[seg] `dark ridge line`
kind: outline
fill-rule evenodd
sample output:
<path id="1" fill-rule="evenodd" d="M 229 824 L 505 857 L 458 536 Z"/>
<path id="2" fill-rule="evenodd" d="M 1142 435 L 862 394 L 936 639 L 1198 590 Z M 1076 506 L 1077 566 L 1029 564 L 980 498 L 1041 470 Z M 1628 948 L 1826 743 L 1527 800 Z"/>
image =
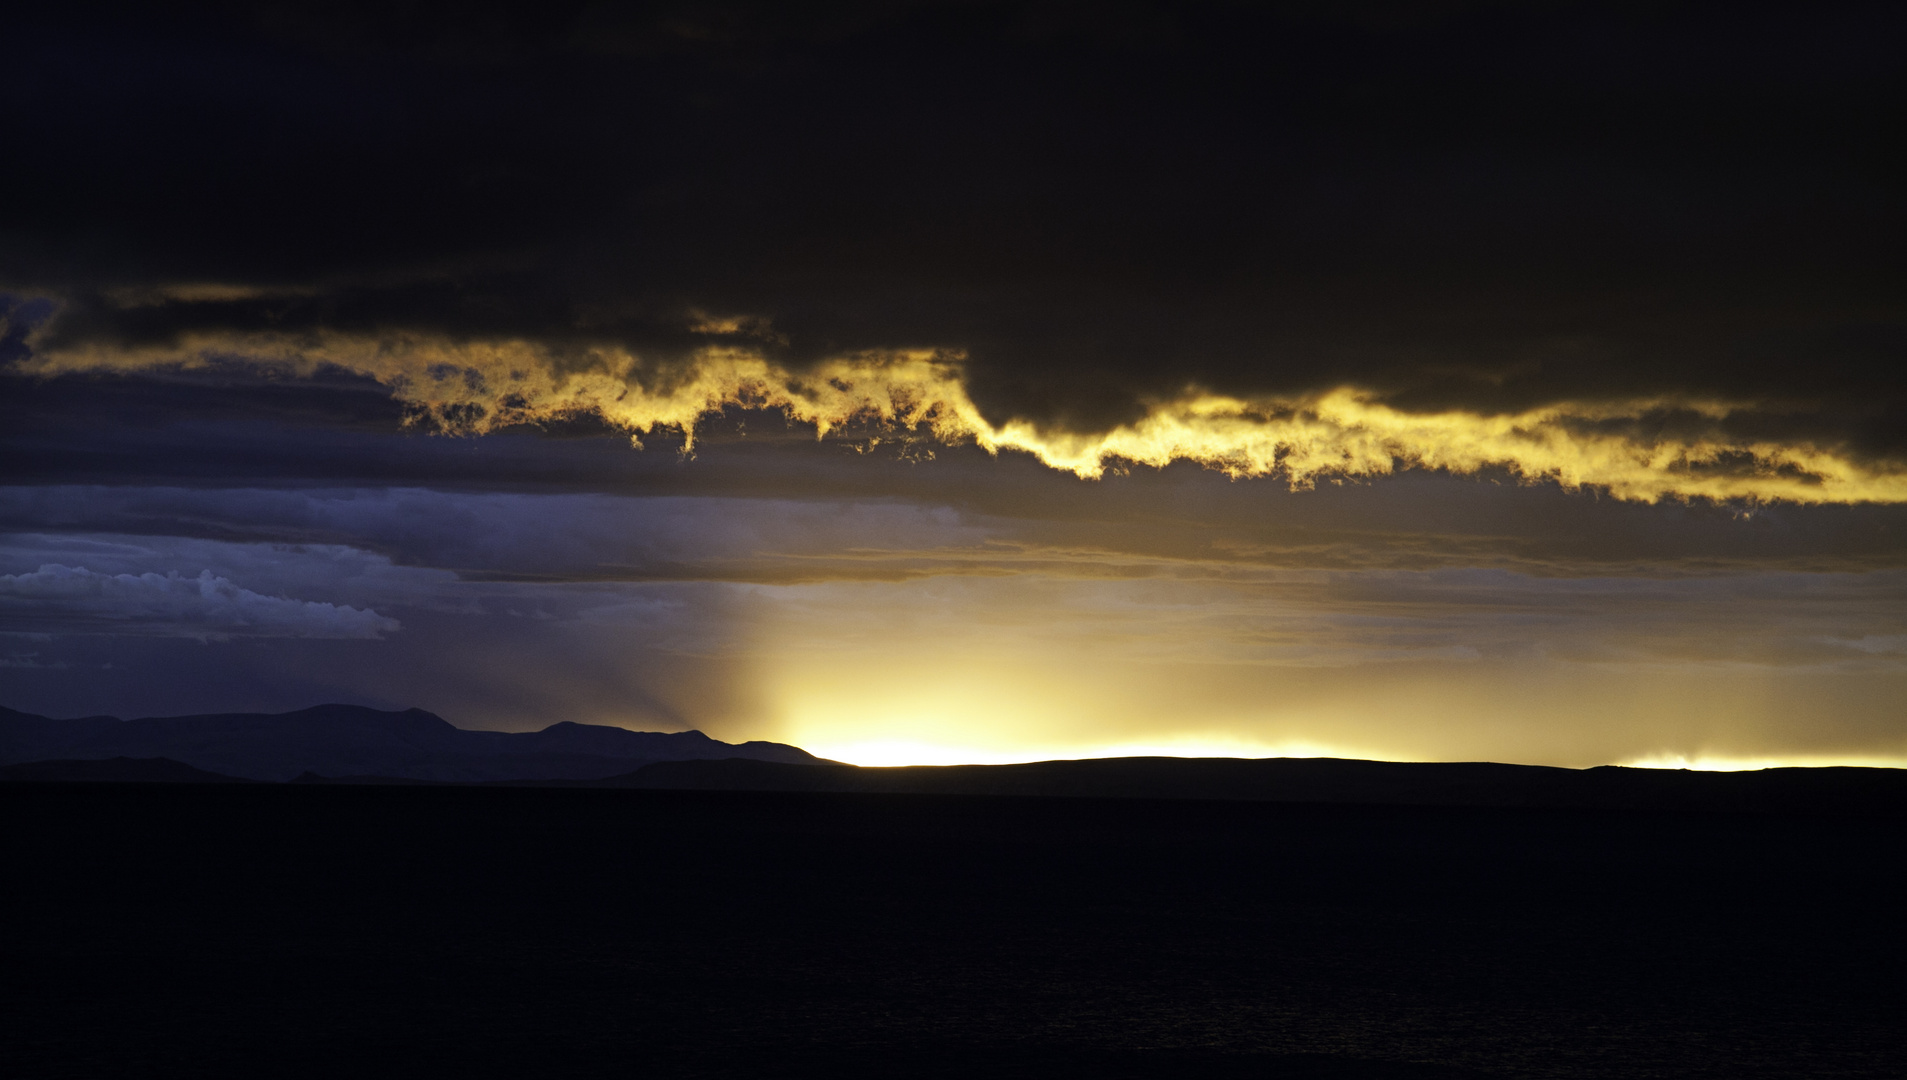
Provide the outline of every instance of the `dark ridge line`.
<path id="1" fill-rule="evenodd" d="M 1602 766 L 1585 770 L 1492 763 L 1396 763 L 1352 759 L 1106 758 L 999 765 L 860 767 L 838 763 L 794 764 L 728 758 L 656 762 L 625 773 L 594 779 L 519 779 L 465 782 L 371 775 L 325 776 L 309 771 L 275 786 L 381 786 L 793 793 L 996 798 L 1063 798 L 1422 807 L 1754 813 L 1907 814 L 1907 770 L 1863 767 L 1800 767 L 1729 773 Z M 61 782 L 246 783 L 161 759 L 120 759 L 108 761 L 53 761 L 0 766 L 0 783 Z"/>
<path id="2" fill-rule="evenodd" d="M 657 761 L 737 757 L 797 763 L 821 762 L 798 747 L 762 741 L 727 744 L 698 731 L 640 732 L 618 727 L 560 721 L 533 732 L 510 732 L 464 729 L 422 709 L 387 711 L 332 703 L 281 714 L 231 713 L 121 719 L 101 715 L 59 720 L 0 707 L 0 766 L 50 761 L 129 759 L 169 759 L 206 772 L 258 781 L 290 781 L 303 775 L 384 777 L 445 782 L 478 782 L 559 778 L 588 780 L 627 773 Z"/>

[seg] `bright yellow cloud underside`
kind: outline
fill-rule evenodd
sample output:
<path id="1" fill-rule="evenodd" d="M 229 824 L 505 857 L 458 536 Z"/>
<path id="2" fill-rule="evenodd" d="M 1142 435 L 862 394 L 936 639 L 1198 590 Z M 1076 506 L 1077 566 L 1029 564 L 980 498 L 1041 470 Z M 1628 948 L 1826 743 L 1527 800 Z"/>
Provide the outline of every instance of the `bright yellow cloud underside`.
<path id="1" fill-rule="evenodd" d="M 329 364 L 377 378 L 402 400 L 450 431 L 480 433 L 504 425 L 593 412 L 638 438 L 659 430 L 681 432 L 692 441 L 697 424 L 728 406 L 776 409 L 824 434 L 852 422 L 924 431 L 947 443 L 972 441 L 990 452 L 1024 450 L 1052 467 L 1094 479 L 1124 463 L 1153 466 L 1188 460 L 1239 478 L 1277 476 L 1301 487 L 1329 477 L 1371 477 L 1413 466 L 1468 474 L 1499 467 L 1527 480 L 1601 489 L 1618 498 L 1651 502 L 1666 498 L 1834 503 L 1907 501 L 1907 471 L 1862 462 L 1837 447 L 1728 436 L 1718 422 L 1747 404 L 1667 398 L 1557 404 L 1513 414 L 1401 412 L 1350 386 L 1311 395 L 1246 399 L 1192 390 L 1150 402 L 1141 420 L 1096 435 L 1045 431 L 1026 421 L 988 422 L 967 393 L 959 356 L 925 350 L 845 355 L 796 372 L 745 349 L 709 346 L 685 361 L 655 365 L 616 347 L 561 351 L 526 341 L 460 342 L 421 336 L 371 337 L 323 334 L 204 337 L 161 349 L 74 349 L 39 355 L 24 368 L 40 374 L 198 365 L 233 359 L 304 372 Z M 1638 436 L 1631 425 L 1668 409 L 1699 419 L 1693 434 Z"/>

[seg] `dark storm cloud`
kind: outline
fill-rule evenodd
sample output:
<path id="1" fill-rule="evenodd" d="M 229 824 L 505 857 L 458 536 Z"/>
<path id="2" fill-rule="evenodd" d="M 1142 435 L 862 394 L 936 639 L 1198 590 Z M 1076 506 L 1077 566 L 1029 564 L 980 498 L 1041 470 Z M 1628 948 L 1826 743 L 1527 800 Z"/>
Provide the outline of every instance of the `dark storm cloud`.
<path id="1" fill-rule="evenodd" d="M 330 699 L 431 710 L 494 727 L 589 719 L 803 741 L 1021 739 L 1050 754 L 1198 731 L 1384 755 L 1607 762 L 1651 752 L 1898 754 L 1907 556 L 1905 17 L 1892 5 L 812 3 L 808 4 L 67 4 L 14 16 L 5 39 L 8 168 L 0 171 L 0 672 L 8 705 L 53 713 L 291 709 Z"/>
<path id="2" fill-rule="evenodd" d="M 526 408 L 540 419 L 599 408 L 621 386 L 664 397 L 708 371 L 710 348 L 765 365 L 713 377 L 686 398 L 618 418 L 637 429 L 753 394 L 810 419 L 891 403 L 773 397 L 775 382 L 845 356 L 911 350 L 950 358 L 934 373 L 855 372 L 975 412 L 944 430 L 1090 472 L 1111 458 L 1190 458 L 1245 472 L 1326 468 L 1367 473 L 1395 456 L 1468 472 L 1484 461 L 1628 493 L 1894 500 L 1907 423 L 1898 367 L 1906 344 L 1902 15 L 1892 6 L 1532 6 L 892 4 L 831 6 L 804 16 L 744 5 L 325 8 L 186 7 L 169 13 L 65 7 L 18 34 L 7 95 L 25 165 L 0 176 L 0 280 L 59 309 L 16 317 L 46 371 L 254 358 L 330 361 L 382 380 L 443 420 Z M 1192 392 L 1237 399 L 1246 422 L 1346 386 L 1400 415 L 1510 415 L 1571 452 L 1530 454 L 1491 435 L 1457 441 L 1367 411 L 1324 418 L 1353 435 L 1233 431 L 1072 446 L 1035 434 L 1183 424 Z M 1588 468 L 1611 448 L 1648 460 L 1626 471 Z M 527 393 L 505 384 L 526 367 L 553 374 Z"/>

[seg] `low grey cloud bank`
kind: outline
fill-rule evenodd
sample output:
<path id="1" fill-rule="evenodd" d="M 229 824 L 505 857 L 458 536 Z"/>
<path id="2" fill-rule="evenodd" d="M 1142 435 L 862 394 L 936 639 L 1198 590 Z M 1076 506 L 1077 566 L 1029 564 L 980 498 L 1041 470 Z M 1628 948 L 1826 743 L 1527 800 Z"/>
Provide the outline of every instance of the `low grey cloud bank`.
<path id="1" fill-rule="evenodd" d="M 50 562 L 29 573 L 0 575 L 0 625 L 19 632 L 153 635 L 222 640 L 238 637 L 279 637 L 349 639 L 374 638 L 400 629 L 400 623 L 373 610 L 260 594 L 205 569 L 193 578 L 178 573 L 106 574 Z"/>
<path id="2" fill-rule="evenodd" d="M 723 581 L 772 584 L 837 580 L 900 580 L 944 574 L 1233 575 L 1271 569 L 1381 570 L 1492 567 L 1550 577 L 1886 570 L 1907 561 L 1907 510 L 1887 507 L 1766 507 L 1746 516 L 1710 506 L 1648 506 L 1575 498 L 1556 490 L 1497 486 L 1426 475 L 1293 494 L 1270 484 L 1170 469 L 1087 483 L 1008 467 L 990 472 L 991 488 L 960 464 L 933 463 L 915 470 L 915 490 L 867 490 L 749 497 L 328 487 L 291 489 L 62 485 L 0 487 L 0 568 L 14 573 L 46 561 L 133 572 L 183 565 L 209 568 L 259 589 L 366 606 L 440 593 L 457 577 L 528 581 Z M 77 541 L 79 534 L 116 538 L 106 550 Z M 706 468 L 697 461 L 669 466 L 685 477 Z M 23 547 L 27 534 L 47 539 Z"/>

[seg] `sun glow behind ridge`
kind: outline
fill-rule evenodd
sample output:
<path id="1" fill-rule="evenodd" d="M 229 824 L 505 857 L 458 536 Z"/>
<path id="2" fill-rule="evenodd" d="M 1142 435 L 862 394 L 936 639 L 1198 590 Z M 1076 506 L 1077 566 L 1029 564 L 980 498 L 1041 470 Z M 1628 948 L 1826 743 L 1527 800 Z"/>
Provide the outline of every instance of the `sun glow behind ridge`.
<path id="1" fill-rule="evenodd" d="M 1305 743 L 1290 743 L 1276 746 L 1216 736 L 1189 736 L 1185 738 L 1091 746 L 1066 746 L 990 748 L 908 740 L 869 740 L 810 744 L 806 748 L 820 757 L 864 767 L 885 767 L 1019 764 L 1042 761 L 1137 757 L 1209 758 L 1286 758 L 1369 757 L 1361 754 Z"/>
<path id="2" fill-rule="evenodd" d="M 1725 772 L 1756 771 L 1781 768 L 1857 767 L 1868 768 L 1907 768 L 1907 757 L 1896 756 L 1842 755 L 1804 755 L 1781 757 L 1732 757 L 1699 753 L 1693 755 L 1658 753 L 1616 763 L 1627 768 Z"/>
<path id="3" fill-rule="evenodd" d="M 1258 759 L 1331 758 L 1383 761 L 1410 760 L 1306 743 L 1292 743 L 1274 746 L 1222 738 L 1191 737 L 1180 740 L 1127 743 L 1092 747 L 990 748 L 907 740 L 869 740 L 810 745 L 806 748 L 820 757 L 862 767 L 889 767 L 1023 764 L 1044 761 L 1137 757 Z M 1828 767 L 1907 768 L 1907 758 L 1851 755 L 1740 758 L 1702 755 L 1656 754 L 1613 763 L 1626 768 L 1663 770 L 1741 772 L 1783 768 Z"/>
<path id="4" fill-rule="evenodd" d="M 1901 765 L 1907 746 L 1885 735 L 1907 673 L 1879 664 L 1857 681 L 1783 658 L 1750 616 L 1763 597 L 1673 593 L 1662 603 L 1694 636 L 1723 610 L 1735 617 L 1737 658 L 1726 664 L 1619 662 L 1608 655 L 1633 645 L 1626 622 L 1592 627 L 1597 638 L 1564 621 L 1502 624 L 1468 617 L 1469 607 L 1343 613 L 1331 602 L 1306 608 L 1159 581 L 1062 580 L 1023 575 L 1011 578 L 939 577 L 899 582 L 850 582 L 753 589 L 747 595 L 749 681 L 761 692 L 759 718 L 735 721 L 734 735 L 793 743 L 823 757 L 864 766 L 991 764 L 1106 757 L 1330 757 L 1385 761 L 1484 761 L 1579 768 L 1616 764 L 1650 768 L 1751 769 L 1797 765 Z M 1804 741 L 1773 737 L 1783 718 L 1802 708 L 1823 715 Z M 1648 622 L 1651 648 L 1685 641 L 1673 617 Z M 1430 646 L 1468 644 L 1492 656 L 1458 663 Z M 1522 656 L 1510 634 L 1536 638 L 1552 655 Z M 1400 643 L 1426 646 L 1399 659 Z M 1577 587 L 1567 598 L 1599 595 Z"/>

